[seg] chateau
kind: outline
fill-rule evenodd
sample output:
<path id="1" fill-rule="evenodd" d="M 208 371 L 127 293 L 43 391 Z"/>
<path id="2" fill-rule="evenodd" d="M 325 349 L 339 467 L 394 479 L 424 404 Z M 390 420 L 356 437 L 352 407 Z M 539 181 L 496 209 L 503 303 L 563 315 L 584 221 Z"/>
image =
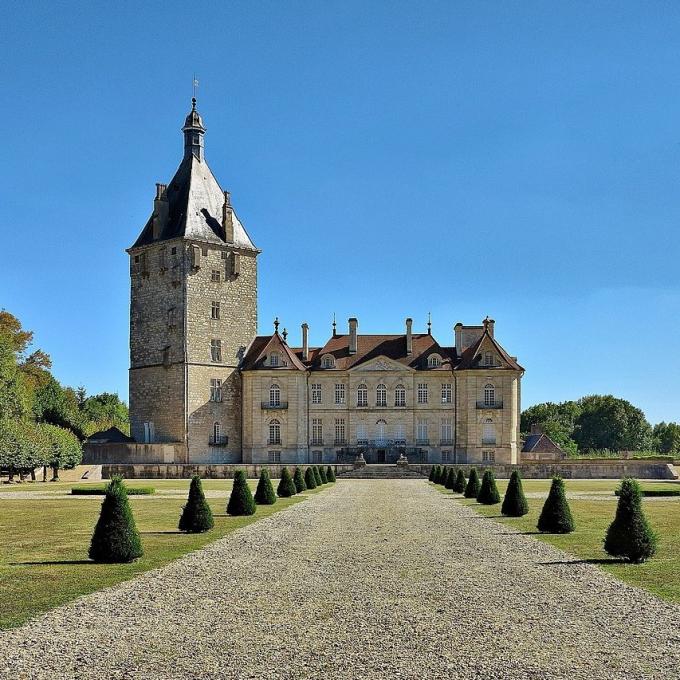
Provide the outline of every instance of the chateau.
<path id="1" fill-rule="evenodd" d="M 222 190 L 203 156 L 206 129 L 194 101 L 183 126 L 184 156 L 170 184 L 157 184 L 152 214 L 129 253 L 131 288 L 130 325 L 130 410 L 132 438 L 143 447 L 148 460 L 182 463 L 261 463 L 352 462 L 361 451 L 367 462 L 394 462 L 403 452 L 411 462 L 516 463 L 518 459 L 522 367 L 496 341 L 494 320 L 487 318 L 479 325 L 455 324 L 450 341 L 440 345 L 430 332 L 414 333 L 411 319 L 406 319 L 402 335 L 362 335 L 357 318 L 348 319 L 347 333 L 338 333 L 335 323 L 324 347 L 309 347 L 307 323 L 301 325 L 301 346 L 291 348 L 276 319 L 271 335 L 257 336 L 257 259 L 260 254 L 233 208 L 229 192 Z M 174 461 L 159 452 L 171 450 Z"/>

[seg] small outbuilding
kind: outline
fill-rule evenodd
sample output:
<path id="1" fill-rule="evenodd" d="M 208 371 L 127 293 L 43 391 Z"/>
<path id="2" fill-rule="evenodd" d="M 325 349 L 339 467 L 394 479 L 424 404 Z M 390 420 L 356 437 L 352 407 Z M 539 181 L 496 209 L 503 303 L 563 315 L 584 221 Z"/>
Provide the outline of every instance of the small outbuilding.
<path id="1" fill-rule="evenodd" d="M 563 460 L 567 455 L 548 435 L 544 433 L 540 425 L 536 424 L 532 424 L 531 433 L 525 441 L 521 451 L 521 461 L 556 461 Z"/>

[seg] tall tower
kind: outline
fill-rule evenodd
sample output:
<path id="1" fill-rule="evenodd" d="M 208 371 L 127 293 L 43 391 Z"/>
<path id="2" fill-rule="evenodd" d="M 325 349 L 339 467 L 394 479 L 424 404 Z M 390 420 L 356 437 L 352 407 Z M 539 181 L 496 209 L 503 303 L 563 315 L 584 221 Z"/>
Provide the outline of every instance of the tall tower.
<path id="1" fill-rule="evenodd" d="M 222 190 L 204 159 L 205 128 L 194 98 L 182 130 L 184 137 L 184 156 L 170 184 L 157 184 L 152 214 L 134 245 L 129 249 L 131 286 L 130 331 L 130 406 L 131 434 L 138 443 L 182 443 L 179 462 L 239 462 L 241 458 L 241 380 L 238 368 L 243 354 L 257 333 L 257 250 L 232 208 L 229 192 Z"/>

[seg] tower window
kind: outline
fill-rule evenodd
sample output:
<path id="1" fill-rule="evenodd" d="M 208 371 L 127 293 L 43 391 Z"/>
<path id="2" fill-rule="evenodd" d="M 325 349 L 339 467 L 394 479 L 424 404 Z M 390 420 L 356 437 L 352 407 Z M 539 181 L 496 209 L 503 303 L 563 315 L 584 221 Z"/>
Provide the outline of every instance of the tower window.
<path id="1" fill-rule="evenodd" d="M 176 247 L 172 247 L 171 250 L 171 255 L 176 255 L 177 253 L 177 249 Z"/>
<path id="2" fill-rule="evenodd" d="M 221 278 L 221 274 L 220 270 L 213 269 L 211 273 L 211 281 L 214 282 L 220 282 Z"/>
<path id="3" fill-rule="evenodd" d="M 494 406 L 496 402 L 496 391 L 494 385 L 489 383 L 484 386 L 484 406 Z"/>
<path id="4" fill-rule="evenodd" d="M 269 427 L 269 437 L 268 444 L 281 444 L 281 426 L 279 421 L 275 419 L 270 422 Z"/>
<path id="5" fill-rule="evenodd" d="M 210 379 L 210 401 L 215 402 L 222 402 L 222 383 L 221 379 Z"/>
<path id="6" fill-rule="evenodd" d="M 213 301 L 211 304 L 211 318 L 214 320 L 219 320 L 220 318 L 220 302 L 218 301 Z"/>
<path id="7" fill-rule="evenodd" d="M 211 360 L 214 362 L 222 362 L 222 348 L 220 339 L 211 339 L 210 343 L 211 355 Z"/>
<path id="8" fill-rule="evenodd" d="M 269 394 L 269 405 L 273 407 L 279 407 L 281 404 L 281 394 L 280 387 L 276 384 L 270 385 Z"/>

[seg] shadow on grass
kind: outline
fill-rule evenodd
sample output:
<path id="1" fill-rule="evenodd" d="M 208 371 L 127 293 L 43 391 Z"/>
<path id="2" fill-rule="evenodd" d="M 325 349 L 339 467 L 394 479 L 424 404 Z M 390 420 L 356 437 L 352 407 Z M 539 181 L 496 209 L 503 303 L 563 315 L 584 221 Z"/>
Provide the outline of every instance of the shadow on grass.
<path id="1" fill-rule="evenodd" d="M 141 531 L 140 534 L 145 535 L 170 535 L 181 534 L 185 532 L 178 530 L 168 530 L 164 531 Z"/>
<path id="2" fill-rule="evenodd" d="M 97 563 L 87 559 L 85 560 L 71 560 L 37 561 L 15 562 L 9 562 L 8 564 L 12 566 L 46 566 L 69 565 L 83 565 L 88 564 L 93 565 Z"/>
<path id="3" fill-rule="evenodd" d="M 592 558 L 590 559 L 569 559 L 537 563 L 538 565 L 543 566 L 569 565 L 590 564 L 596 565 L 617 564 L 622 564 L 627 562 L 627 560 L 619 558 Z"/>

